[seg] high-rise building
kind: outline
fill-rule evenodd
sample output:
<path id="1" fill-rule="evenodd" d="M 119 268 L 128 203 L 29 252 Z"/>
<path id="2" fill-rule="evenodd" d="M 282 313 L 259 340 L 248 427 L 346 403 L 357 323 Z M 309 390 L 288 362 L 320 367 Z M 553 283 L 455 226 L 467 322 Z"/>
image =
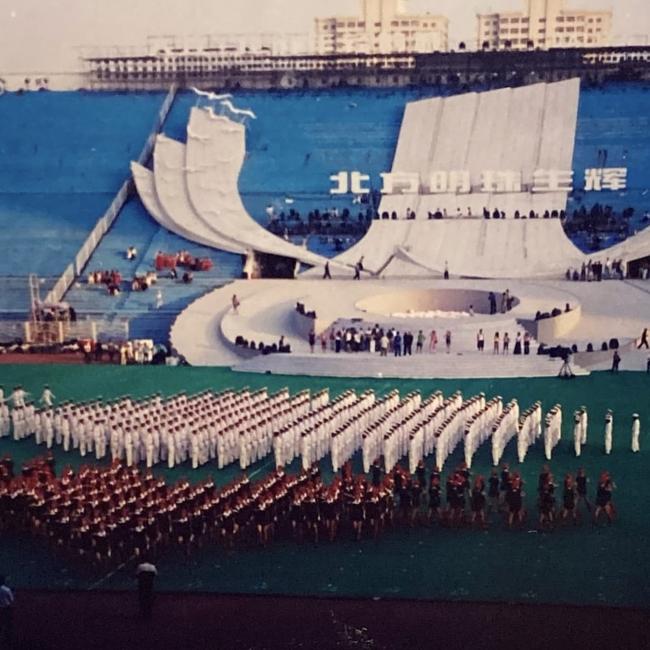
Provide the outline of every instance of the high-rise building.
<path id="1" fill-rule="evenodd" d="M 612 24 L 612 12 L 565 9 L 565 0 L 525 0 L 526 12 L 506 12 L 477 15 L 478 30 L 477 37 L 478 48 L 489 49 L 510 49 L 517 50 L 537 48 L 547 49 L 554 47 L 592 47 L 610 44 Z"/>
<path id="2" fill-rule="evenodd" d="M 389 53 L 446 51 L 448 47 L 448 20 L 445 16 L 423 15 L 413 15 L 405 13 L 402 0 L 362 0 L 362 12 L 361 16 L 317 18 L 315 22 L 315 51 L 320 54 L 369 53 Z"/>

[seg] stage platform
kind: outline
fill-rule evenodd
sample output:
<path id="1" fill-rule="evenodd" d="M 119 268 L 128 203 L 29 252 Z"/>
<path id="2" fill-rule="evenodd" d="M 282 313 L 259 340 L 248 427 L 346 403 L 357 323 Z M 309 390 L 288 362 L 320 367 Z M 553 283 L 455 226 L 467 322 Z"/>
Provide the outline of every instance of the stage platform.
<path id="1" fill-rule="evenodd" d="M 559 328 L 545 344 L 571 347 L 575 343 L 581 353 L 591 342 L 596 352 L 580 356 L 574 371 L 609 368 L 612 352 L 600 352 L 602 343 L 618 338 L 623 368 L 644 370 L 643 356 L 633 352 L 634 341 L 649 321 L 645 287 L 640 283 L 609 281 L 589 283 L 552 281 L 388 280 L 265 280 L 261 281 L 237 281 L 207 294 L 190 305 L 175 321 L 171 331 L 171 344 L 194 366 L 225 366 L 244 371 L 333 376 L 378 377 L 525 377 L 554 375 L 560 370 L 561 360 L 536 355 L 537 342 L 533 341 L 530 356 L 492 355 L 494 332 L 509 333 L 512 348 L 517 332 L 524 333 L 524 326 L 533 327 L 536 313 L 559 308 L 563 313 L 567 303 L 576 317 L 563 329 Z M 367 352 L 335 354 L 329 348 L 329 330 L 353 326 L 371 329 L 375 324 L 417 334 L 422 329 L 426 340 L 423 353 L 406 358 L 382 357 Z M 433 318 L 396 316 L 390 312 L 391 306 L 401 305 L 400 314 L 409 301 L 416 307 L 424 300 L 444 300 L 468 307 L 473 304 L 475 315 L 449 318 L 446 313 Z M 249 341 L 271 345 L 282 337 L 291 347 L 291 354 L 260 355 L 234 345 L 238 335 Z M 488 314 L 487 296 L 491 290 L 499 297 L 507 288 L 516 300 L 513 309 L 507 313 Z M 311 327 L 327 336 L 327 351 L 323 352 L 319 338 L 313 354 L 309 349 L 308 334 Z M 475 349 L 478 329 L 483 329 L 486 350 L 481 354 Z M 435 355 L 429 351 L 429 332 L 436 330 L 439 342 Z M 303 303 L 307 312 L 316 311 L 316 319 L 309 319 L 296 311 L 296 303 Z M 452 331 L 452 345 L 449 355 L 445 351 L 444 332 Z M 238 313 L 233 312 L 231 301 L 235 293 L 241 302 Z"/>

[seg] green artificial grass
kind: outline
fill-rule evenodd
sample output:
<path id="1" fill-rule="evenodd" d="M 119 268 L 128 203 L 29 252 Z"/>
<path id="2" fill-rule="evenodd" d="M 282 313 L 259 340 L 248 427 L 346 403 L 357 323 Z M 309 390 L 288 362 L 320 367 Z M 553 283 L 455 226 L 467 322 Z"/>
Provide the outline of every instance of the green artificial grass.
<path id="1" fill-rule="evenodd" d="M 107 399 L 127 394 L 137 397 L 159 391 L 166 395 L 180 391 L 267 386 L 271 392 L 287 385 L 291 391 L 329 387 L 333 395 L 349 388 L 360 391 L 372 387 L 379 395 L 397 387 L 403 393 L 419 388 L 424 395 L 439 389 L 447 395 L 458 389 L 468 396 L 484 391 L 489 398 L 499 393 L 506 401 L 516 396 L 522 409 L 539 399 L 546 410 L 558 401 L 565 411 L 563 439 L 555 450 L 551 467 L 558 484 L 566 473 L 585 467 L 591 480 L 591 497 L 600 471 L 608 468 L 618 487 L 613 497 L 620 517 L 613 526 L 593 527 L 585 515 L 580 526 L 565 525 L 552 532 L 536 532 L 536 478 L 544 461 L 541 443 L 530 449 L 524 464 L 518 465 L 514 442 L 507 446 L 503 459 L 526 480 L 527 526 L 510 532 L 495 515 L 487 531 L 433 527 L 388 530 L 378 539 L 353 543 L 343 531 L 335 543 L 300 544 L 282 540 L 265 549 L 246 548 L 228 552 L 217 546 L 204 547 L 188 558 L 178 549 L 169 549 L 156 561 L 160 572 L 158 587 L 165 590 L 444 599 L 650 606 L 650 568 L 646 540 L 650 538 L 650 519 L 647 508 L 650 502 L 649 375 L 637 373 L 598 373 L 568 381 L 553 378 L 480 380 L 393 380 L 326 378 L 241 374 L 222 369 L 100 366 L 0 366 L 0 382 L 7 392 L 18 382 L 38 398 L 45 382 L 51 386 L 58 400 L 71 399 L 79 401 L 102 396 Z M 76 563 L 42 545 L 42 541 L 7 536 L 0 545 L 0 572 L 9 573 L 12 585 L 21 588 L 123 589 L 133 586 L 132 566 L 110 573 Z M 171 482 L 183 476 L 198 480 L 212 474 L 219 485 L 238 475 L 238 468 L 202 468 L 194 472 L 187 466 L 156 470 Z M 583 403 L 589 410 L 589 438 L 580 460 L 574 457 L 570 414 Z M 0 454 L 11 453 L 17 464 L 42 452 L 32 441 L 16 442 L 0 440 Z M 610 457 L 603 453 L 603 417 L 609 407 L 614 411 L 614 447 Z M 641 454 L 630 453 L 631 413 L 642 416 Z M 472 473 L 488 474 L 492 465 L 487 445 L 476 453 Z M 58 465 L 80 465 L 79 454 L 56 451 Z M 258 479 L 273 466 L 270 457 L 250 469 L 249 473 Z M 446 471 L 462 459 L 460 448 L 445 466 Z M 326 480 L 332 475 L 328 457 L 321 463 Z M 354 458 L 355 470 L 360 471 L 360 459 Z"/>

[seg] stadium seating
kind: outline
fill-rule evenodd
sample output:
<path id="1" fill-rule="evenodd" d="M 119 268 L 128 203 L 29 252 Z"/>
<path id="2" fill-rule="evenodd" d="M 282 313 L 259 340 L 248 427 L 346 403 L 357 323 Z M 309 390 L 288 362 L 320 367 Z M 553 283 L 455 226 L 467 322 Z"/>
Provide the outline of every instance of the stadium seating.
<path id="1" fill-rule="evenodd" d="M 0 243 L 4 252 L 0 262 L 0 312 L 28 308 L 27 274 L 37 272 L 47 286 L 68 264 L 121 183 L 129 174 L 128 162 L 137 157 L 162 100 L 163 94 L 28 93 L 21 95 L 7 93 L 0 98 Z M 406 102 L 441 94 L 439 89 L 424 87 L 418 89 L 384 90 L 340 89 L 332 92 L 236 93 L 236 105 L 253 110 L 258 118 L 247 123 L 247 152 L 238 186 L 246 209 L 255 219 L 266 220 L 264 208 L 271 203 L 277 212 L 293 207 L 304 213 L 329 206 L 349 207 L 349 199 L 331 199 L 329 176 L 339 170 L 358 170 L 370 174 L 373 188 L 379 187 L 379 174 L 391 168 L 394 159 L 409 152 L 394 151 Z M 628 192 L 583 196 L 569 202 L 569 210 L 598 201 L 620 208 L 637 205 L 631 228 L 640 228 L 647 197 L 643 194 L 650 181 L 650 134 L 645 116 L 650 112 L 650 93 L 641 84 L 617 84 L 598 89 L 584 88 L 581 92 L 574 160 L 577 187 L 581 185 L 584 168 L 596 165 L 598 149 L 608 148 L 608 165 L 629 167 Z M 206 289 L 204 280 L 219 282 L 241 273 L 240 258 L 193 246 L 154 223 L 136 199 L 131 200 L 94 255 L 88 268 L 116 268 L 124 273 L 134 267 L 121 256 L 127 245 L 134 245 L 140 252 L 138 272 L 151 264 L 156 251 L 189 249 L 214 261 L 213 275 L 196 273 L 193 284 L 163 287 L 165 306 L 179 304 Z M 67 297 L 88 313 L 105 309 L 147 314 L 153 294 L 122 295 L 116 300 L 104 295 L 99 287 L 73 289 Z M 184 142 L 190 108 L 198 103 L 194 93 L 179 94 L 164 129 L 167 136 Z M 484 141 L 476 140 L 465 157 L 490 156 L 492 134 L 497 128 L 487 110 L 463 117 L 463 123 L 475 123 L 475 132 L 486 135 Z M 514 152 L 500 152 L 499 160 L 510 155 L 525 164 L 526 142 L 522 141 Z M 520 116 L 533 131 L 541 118 L 538 114 Z"/>

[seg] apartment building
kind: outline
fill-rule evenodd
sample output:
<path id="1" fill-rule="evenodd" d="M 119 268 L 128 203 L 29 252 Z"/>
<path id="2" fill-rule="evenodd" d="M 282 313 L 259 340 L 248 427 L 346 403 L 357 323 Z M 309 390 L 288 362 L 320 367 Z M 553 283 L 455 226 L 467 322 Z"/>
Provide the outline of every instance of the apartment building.
<path id="1" fill-rule="evenodd" d="M 591 11 L 565 8 L 565 0 L 524 0 L 526 11 L 483 14 L 477 15 L 477 48 L 488 49 L 508 49 L 521 50 L 537 48 L 547 49 L 554 47 L 584 47 L 605 46 L 610 44 L 612 25 L 612 11 Z"/>
<path id="2" fill-rule="evenodd" d="M 343 16 L 320 18 L 315 19 L 315 49 L 317 54 L 346 54 L 359 53 L 365 54 L 410 53 L 443 52 L 448 50 L 448 30 L 449 22 L 446 17 L 427 14 L 419 15 L 405 13 L 403 0 L 361 0 L 361 14 L 357 16 Z"/>

